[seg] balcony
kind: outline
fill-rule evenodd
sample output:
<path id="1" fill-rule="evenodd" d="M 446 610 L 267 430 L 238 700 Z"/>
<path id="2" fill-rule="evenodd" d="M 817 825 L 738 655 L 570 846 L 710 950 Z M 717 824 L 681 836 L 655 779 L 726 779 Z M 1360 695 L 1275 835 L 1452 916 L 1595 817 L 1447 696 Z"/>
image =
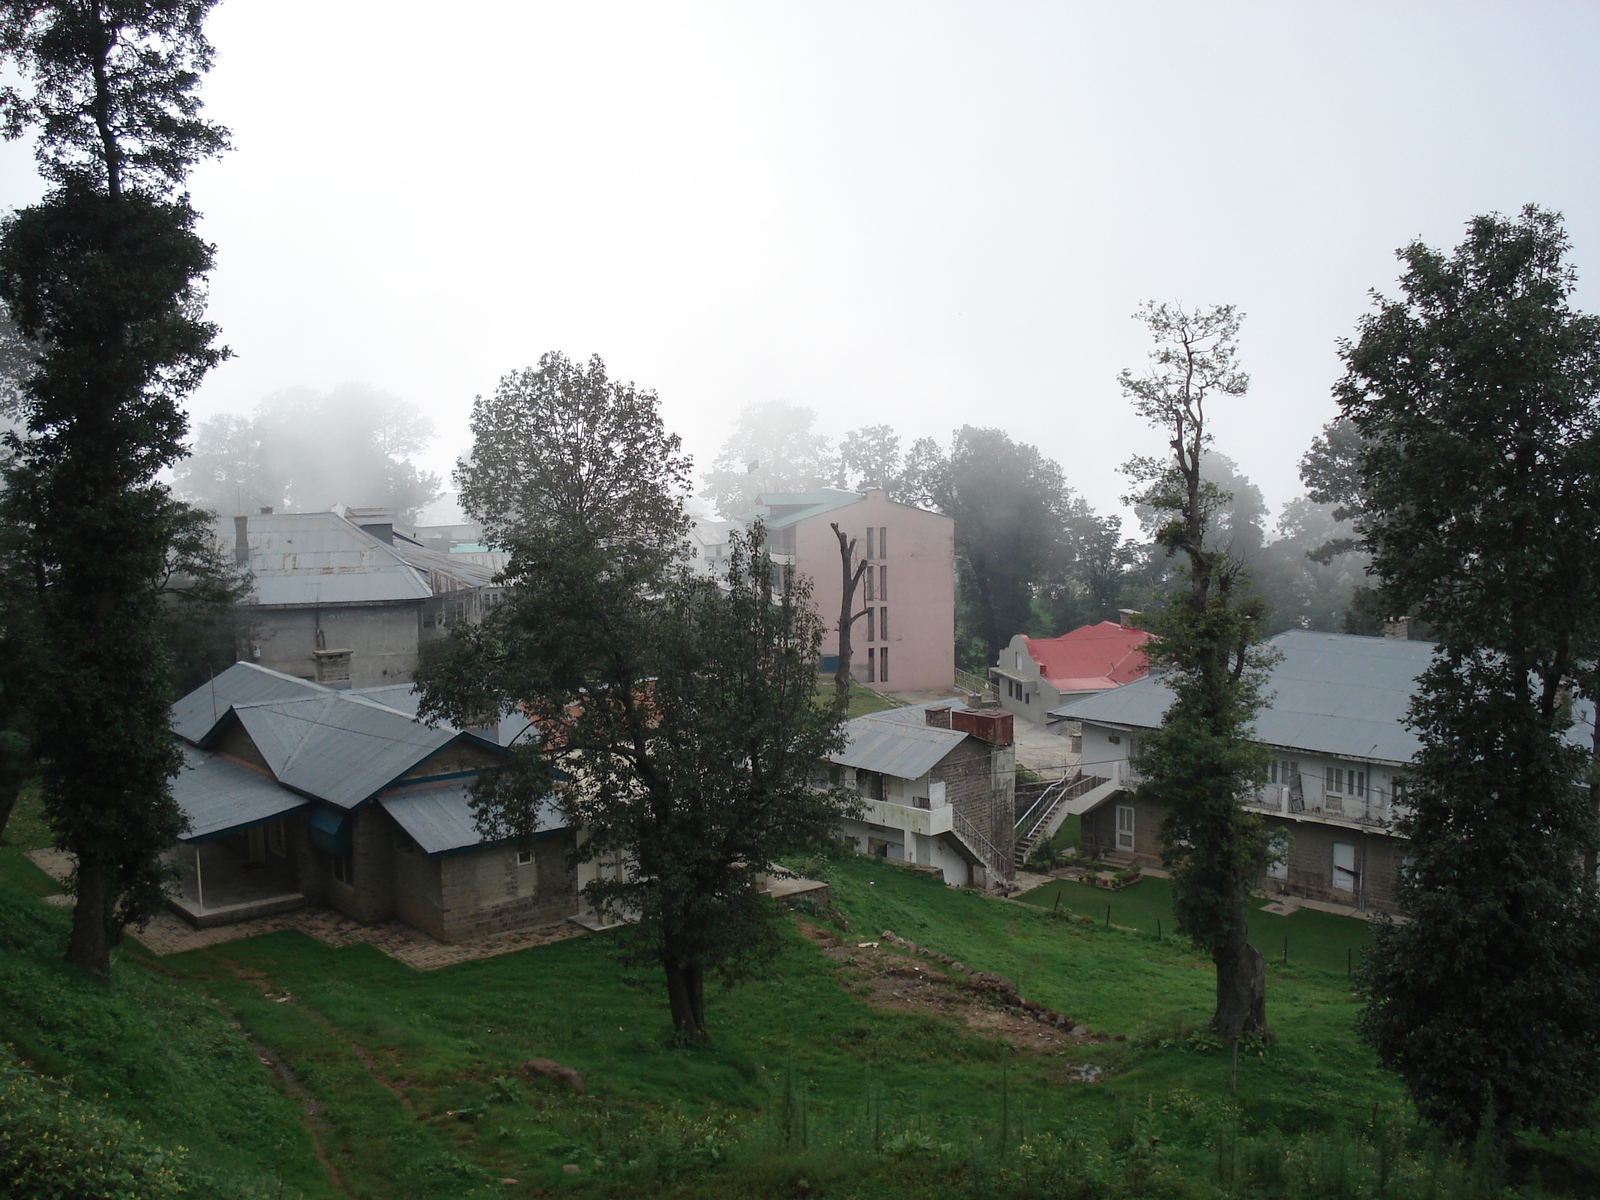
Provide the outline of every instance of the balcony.
<path id="1" fill-rule="evenodd" d="M 929 802 L 925 799 L 911 803 L 883 800 L 874 800 L 863 797 L 860 819 L 874 824 L 883 825 L 931 836 L 950 832 L 952 828 L 952 810 L 947 804 L 936 808 L 925 807 Z"/>
<path id="2" fill-rule="evenodd" d="M 1309 820 L 1368 829 L 1385 829 L 1391 825 L 1395 814 L 1392 792 L 1379 787 L 1369 787 L 1364 795 L 1332 793 L 1327 791 L 1321 782 L 1302 775 L 1286 784 L 1269 784 L 1250 794 L 1245 801 L 1246 807 L 1259 812 L 1276 814 L 1297 820 Z"/>

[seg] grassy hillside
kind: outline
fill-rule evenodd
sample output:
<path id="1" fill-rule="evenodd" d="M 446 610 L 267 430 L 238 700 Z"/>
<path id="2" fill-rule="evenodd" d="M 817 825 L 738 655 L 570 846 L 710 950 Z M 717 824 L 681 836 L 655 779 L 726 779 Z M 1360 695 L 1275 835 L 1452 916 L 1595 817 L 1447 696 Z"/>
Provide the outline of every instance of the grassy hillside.
<path id="1" fill-rule="evenodd" d="M 95 989 L 55 966 L 63 916 L 14 889 L 6 898 L 0 997 L 6 1037 L 45 1072 L 166 1144 L 182 1143 L 204 1169 L 229 1172 L 221 1196 L 284 1183 L 283 1195 L 397 1198 L 581 1195 L 718 1197 L 1105 1196 L 1443 1196 L 1465 1194 L 1473 1167 L 1440 1153 L 1414 1125 L 1398 1088 L 1350 1034 L 1354 1003 L 1338 953 L 1294 955 L 1269 967 L 1269 1004 L 1278 1044 L 1246 1047 L 1237 1064 L 1203 1030 L 1214 986 L 1209 964 L 1169 936 L 1159 941 L 1136 918 L 1097 920 L 947 889 L 922 874 L 852 856 L 827 865 L 837 911 L 785 922 L 784 951 L 760 979 L 708 996 L 714 1044 L 690 1049 L 674 1044 L 658 975 L 619 965 L 604 934 L 420 974 L 368 947 L 331 948 L 293 931 L 156 960 L 129 947 L 110 991 Z M 1024 997 L 1065 1013 L 1106 1040 L 1048 1036 L 964 986 L 972 971 L 995 971 L 1017 982 Z M 1550 1186 L 1567 1189 L 1585 1154 L 1571 1141 L 1547 1144 L 1537 1162 Z M 582 1074 L 586 1090 L 520 1069 L 530 1059 L 551 1059 Z M 962 963 L 868 946 L 888 930 Z M 0 851 L 0 883 L 24 873 L 11 850 Z M 1348 922 L 1320 936 L 1335 950 L 1358 925 Z M 1535 1195 L 1539 1176 L 1522 1167 L 1520 1194 Z"/>
<path id="2" fill-rule="evenodd" d="M 70 921 L 67 910 L 39 902 L 38 895 L 60 890 L 22 856 L 27 842 L 40 838 L 36 811 L 29 803 L 7 833 L 13 844 L 0 849 L 0 1078 L 5 1101 L 1 1142 L 39 1143 L 41 1127 L 64 1129 L 71 1155 L 115 1135 L 130 1155 L 181 1151 L 182 1171 L 162 1179 L 153 1195 L 325 1197 L 333 1195 L 293 1102 L 273 1087 L 266 1069 L 221 1006 L 120 956 L 111 985 L 102 986 L 61 961 Z M 0 1180 L 5 1180 L 5 1155 L 0 1153 Z"/>

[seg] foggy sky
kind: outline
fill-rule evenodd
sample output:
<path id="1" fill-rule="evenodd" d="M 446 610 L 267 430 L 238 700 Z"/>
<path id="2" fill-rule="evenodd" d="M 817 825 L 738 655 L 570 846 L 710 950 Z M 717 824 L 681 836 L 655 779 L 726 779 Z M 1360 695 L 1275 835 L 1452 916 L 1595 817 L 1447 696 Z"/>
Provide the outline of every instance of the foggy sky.
<path id="1" fill-rule="evenodd" d="M 1214 411 L 1218 449 L 1236 459 L 1275 509 L 1300 491 L 1295 462 L 1333 408 L 1337 337 L 1350 333 L 1371 288 L 1394 293 L 1395 248 L 1414 237 L 1453 247 L 1470 215 L 1536 202 L 1565 211 L 1588 307 L 1600 307 L 1598 8 L 1587 4 L 1294 4 L 754 3 L 384 3 L 224 0 L 209 24 L 219 59 L 203 90 L 209 116 L 232 127 L 237 151 L 196 171 L 191 192 L 219 252 L 210 309 L 238 357 L 212 373 L 191 407 L 194 418 L 240 411 L 282 387 L 365 383 L 420 403 L 442 434 L 421 464 L 444 473 L 464 447 L 471 397 L 549 349 L 604 356 L 614 375 L 650 388 L 704 470 L 743 403 L 775 398 L 815 408 L 829 433 L 887 421 L 908 441 L 970 423 L 997 425 L 1060 460 L 1074 486 L 1103 511 L 1125 490 L 1115 465 L 1161 445 L 1120 398 L 1115 373 L 1142 363 L 1147 344 L 1130 314 L 1144 298 L 1239 304 L 1251 394 Z M 40 192 L 26 147 L 0 149 L 0 203 L 26 204 Z"/>

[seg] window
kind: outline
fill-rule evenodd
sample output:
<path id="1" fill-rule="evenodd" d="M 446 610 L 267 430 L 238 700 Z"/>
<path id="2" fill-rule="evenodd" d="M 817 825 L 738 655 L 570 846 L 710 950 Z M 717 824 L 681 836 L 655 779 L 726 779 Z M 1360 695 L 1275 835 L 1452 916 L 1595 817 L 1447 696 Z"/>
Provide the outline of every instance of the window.
<path id="1" fill-rule="evenodd" d="M 881 640 L 886 642 L 889 640 L 888 627 L 888 616 L 887 607 L 882 607 L 879 612 L 879 632 Z"/>
<path id="2" fill-rule="evenodd" d="M 520 866 L 531 866 L 534 862 L 534 853 L 532 847 L 524 849 L 519 849 L 517 853 L 517 864 Z"/>
<path id="3" fill-rule="evenodd" d="M 867 652 L 867 683 L 876 683 L 876 652 L 874 648 L 869 648 Z"/>
<path id="4" fill-rule="evenodd" d="M 287 857 L 286 835 L 284 823 L 280 820 L 267 825 L 267 846 L 269 851 L 279 857 Z"/>
<path id="5" fill-rule="evenodd" d="M 353 855 L 333 855 L 333 875 L 335 880 L 348 886 L 354 886 L 353 869 Z"/>
<path id="6" fill-rule="evenodd" d="M 1293 760 L 1274 760 L 1269 766 L 1269 782 L 1274 784 L 1293 785 L 1299 774 L 1298 762 Z"/>
<path id="7" fill-rule="evenodd" d="M 873 609 L 869 608 L 866 611 L 866 641 L 870 643 L 876 640 L 874 633 L 874 620 L 875 614 Z"/>
<path id="8" fill-rule="evenodd" d="M 872 800 L 882 801 L 885 795 L 884 778 L 881 773 L 865 770 L 858 770 L 856 774 L 857 790 L 860 795 Z"/>
<path id="9" fill-rule="evenodd" d="M 874 573 L 869 566 L 863 574 L 863 579 L 865 587 L 865 600 L 870 602 L 876 599 L 874 587 L 875 580 Z"/>
<path id="10" fill-rule="evenodd" d="M 886 601 L 888 597 L 887 592 L 887 566 L 880 566 L 878 570 L 879 579 L 878 594 L 877 599 L 881 601 Z M 868 599 L 872 599 L 871 594 L 869 587 L 869 592 Z"/>
<path id="11" fill-rule="evenodd" d="M 1325 792 L 1332 794 L 1342 794 L 1344 790 L 1344 769 L 1329 766 L 1325 770 Z"/>
<path id="12" fill-rule="evenodd" d="M 874 531 L 873 527 L 868 527 L 866 533 L 866 548 L 865 555 L 868 560 L 875 558 L 874 549 Z"/>
<path id="13" fill-rule="evenodd" d="M 879 527 L 878 534 L 878 557 L 881 559 L 887 559 L 887 531 L 886 527 Z"/>
<path id="14" fill-rule="evenodd" d="M 1330 794 L 1341 794 L 1364 798 L 1367 794 L 1368 778 L 1366 771 L 1352 768 L 1328 767 L 1325 775 L 1326 785 L 1325 790 Z"/>
<path id="15" fill-rule="evenodd" d="M 879 668 L 880 682 L 886 683 L 889 681 L 888 652 L 887 646 L 880 648 L 879 659 Z"/>

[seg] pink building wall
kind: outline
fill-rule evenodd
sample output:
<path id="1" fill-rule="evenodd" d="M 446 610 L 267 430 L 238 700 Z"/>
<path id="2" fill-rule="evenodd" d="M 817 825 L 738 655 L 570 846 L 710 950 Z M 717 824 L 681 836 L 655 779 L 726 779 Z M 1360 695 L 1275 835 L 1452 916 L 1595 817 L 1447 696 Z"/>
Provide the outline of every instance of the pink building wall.
<path id="1" fill-rule="evenodd" d="M 873 651 L 872 687 L 895 692 L 950 689 L 954 676 L 955 591 L 952 518 L 889 500 L 882 490 L 870 490 L 861 501 L 801 519 L 794 524 L 794 567 L 811 579 L 814 603 L 827 628 L 822 654 L 837 655 L 837 626 L 842 586 L 838 545 L 831 522 L 857 541 L 857 558 L 866 557 L 868 527 L 873 528 L 872 601 L 866 601 L 865 579 L 857 590 L 855 612 L 870 607 L 874 612 L 870 640 L 867 619 L 856 620 L 853 629 L 853 669 L 857 679 L 868 683 L 869 650 Z M 878 530 L 887 530 L 887 555 L 880 553 Z M 883 678 L 879 656 L 888 648 L 888 678 Z M 888 614 L 888 638 L 882 635 L 883 610 Z M 885 572 L 888 585 L 887 599 L 879 595 Z"/>

